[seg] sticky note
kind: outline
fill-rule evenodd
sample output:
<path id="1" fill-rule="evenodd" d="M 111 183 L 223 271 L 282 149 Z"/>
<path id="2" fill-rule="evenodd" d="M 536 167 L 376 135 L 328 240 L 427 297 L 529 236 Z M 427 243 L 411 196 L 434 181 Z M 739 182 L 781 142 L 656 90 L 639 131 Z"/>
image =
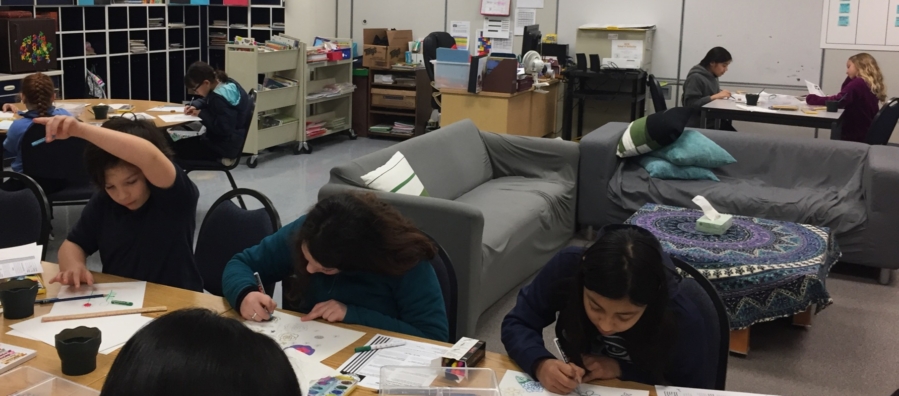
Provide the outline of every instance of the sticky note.
<path id="1" fill-rule="evenodd" d="M 899 17 L 897 17 L 895 23 L 895 27 L 899 27 Z"/>
<path id="2" fill-rule="evenodd" d="M 840 3 L 839 10 L 840 13 L 842 14 L 846 14 L 850 13 L 850 7 L 851 3 Z"/>
<path id="3" fill-rule="evenodd" d="M 899 5 L 897 5 L 897 11 L 896 11 L 898 15 L 899 13 Z"/>
<path id="4" fill-rule="evenodd" d="M 846 27 L 849 26 L 849 17 L 847 16 L 839 16 L 838 22 L 838 26 L 842 27 Z"/>

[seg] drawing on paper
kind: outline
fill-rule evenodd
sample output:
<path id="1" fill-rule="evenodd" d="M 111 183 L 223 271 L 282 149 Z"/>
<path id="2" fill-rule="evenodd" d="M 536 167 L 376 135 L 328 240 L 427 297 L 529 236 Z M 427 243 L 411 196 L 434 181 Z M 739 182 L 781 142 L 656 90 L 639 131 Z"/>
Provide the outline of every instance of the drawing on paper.
<path id="1" fill-rule="evenodd" d="M 283 350 L 294 349 L 320 360 L 324 359 L 349 345 L 363 335 L 362 333 L 316 322 L 302 322 L 300 318 L 286 314 L 276 314 L 270 322 L 258 322 L 246 321 L 245 325 L 252 330 L 265 335 L 276 341 Z"/>
<path id="2" fill-rule="evenodd" d="M 526 392 L 531 393 L 539 393 L 544 391 L 544 387 L 537 381 L 524 376 L 515 376 L 517 382 Z"/>
<path id="3" fill-rule="evenodd" d="M 293 345 L 291 346 L 283 349 L 293 349 L 303 353 L 310 356 L 314 354 L 315 353 L 315 349 L 308 345 Z"/>

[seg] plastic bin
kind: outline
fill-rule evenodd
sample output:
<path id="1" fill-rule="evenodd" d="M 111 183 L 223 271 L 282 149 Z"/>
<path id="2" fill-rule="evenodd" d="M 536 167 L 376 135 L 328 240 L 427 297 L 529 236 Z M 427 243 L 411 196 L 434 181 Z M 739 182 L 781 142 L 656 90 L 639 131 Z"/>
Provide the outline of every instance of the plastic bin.
<path id="1" fill-rule="evenodd" d="M 385 366 L 380 371 L 379 394 L 383 396 L 387 395 L 422 396 L 456 396 L 460 395 L 473 396 L 501 396 L 495 373 L 491 368 L 458 368 L 436 367 Z"/>
<path id="2" fill-rule="evenodd" d="M 442 62 L 433 60 L 431 61 L 434 65 L 434 80 L 436 89 L 449 89 L 468 90 L 468 79 L 470 71 L 470 63 L 448 62 Z"/>
<path id="3" fill-rule="evenodd" d="M 27 366 L 23 366 L 0 375 L 0 394 L 5 395 L 63 396 L 95 396 L 99 395 L 99 391 L 83 386 L 31 367 Z"/>

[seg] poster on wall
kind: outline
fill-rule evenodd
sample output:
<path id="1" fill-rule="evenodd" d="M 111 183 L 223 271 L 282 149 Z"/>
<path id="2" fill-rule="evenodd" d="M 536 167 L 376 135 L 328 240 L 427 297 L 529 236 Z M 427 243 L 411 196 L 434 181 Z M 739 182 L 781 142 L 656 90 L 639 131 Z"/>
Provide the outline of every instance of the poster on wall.
<path id="1" fill-rule="evenodd" d="M 470 31 L 471 27 L 470 21 L 452 21 L 450 25 L 451 26 L 450 33 L 454 39 L 456 44 L 457 49 L 467 50 L 469 48 L 468 44 L 470 36 Z"/>

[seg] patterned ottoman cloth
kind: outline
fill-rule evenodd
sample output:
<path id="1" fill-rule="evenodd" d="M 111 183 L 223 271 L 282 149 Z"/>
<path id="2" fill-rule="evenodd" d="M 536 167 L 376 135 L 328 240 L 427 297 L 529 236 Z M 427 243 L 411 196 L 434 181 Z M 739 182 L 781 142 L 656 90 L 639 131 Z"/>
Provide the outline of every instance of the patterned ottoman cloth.
<path id="1" fill-rule="evenodd" d="M 664 205 L 646 204 L 625 222 L 648 229 L 659 239 L 666 252 L 691 264 L 708 278 L 717 289 L 727 309 L 732 330 L 747 328 L 753 324 L 791 316 L 805 311 L 814 303 L 817 307 L 815 314 L 830 305 L 832 300 L 826 288 L 826 278 L 832 266 L 841 256 L 829 228 L 734 215 L 732 228 L 720 236 L 695 231 L 696 220 L 702 216 L 702 211 Z"/>

